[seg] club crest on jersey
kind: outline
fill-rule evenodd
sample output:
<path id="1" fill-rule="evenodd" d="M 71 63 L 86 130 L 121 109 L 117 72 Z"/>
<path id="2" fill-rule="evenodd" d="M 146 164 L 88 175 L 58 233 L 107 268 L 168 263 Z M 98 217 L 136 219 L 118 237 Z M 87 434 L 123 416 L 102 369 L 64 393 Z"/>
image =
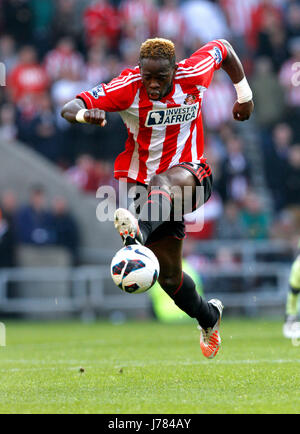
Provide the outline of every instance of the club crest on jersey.
<path id="1" fill-rule="evenodd" d="M 98 99 L 100 95 L 101 96 L 105 96 L 105 92 L 103 86 L 101 85 L 99 85 L 88 91 L 88 93 L 89 93 L 96 99 Z"/>
<path id="2" fill-rule="evenodd" d="M 194 104 L 197 98 L 197 96 L 196 95 L 188 94 L 184 101 L 185 106 L 186 105 L 190 105 Z"/>
<path id="3" fill-rule="evenodd" d="M 192 121 L 197 118 L 199 105 L 199 101 L 198 103 L 194 104 L 177 107 L 161 109 L 162 110 L 153 110 L 149 111 L 146 119 L 145 126 L 148 127 L 159 126 L 180 124 Z"/>

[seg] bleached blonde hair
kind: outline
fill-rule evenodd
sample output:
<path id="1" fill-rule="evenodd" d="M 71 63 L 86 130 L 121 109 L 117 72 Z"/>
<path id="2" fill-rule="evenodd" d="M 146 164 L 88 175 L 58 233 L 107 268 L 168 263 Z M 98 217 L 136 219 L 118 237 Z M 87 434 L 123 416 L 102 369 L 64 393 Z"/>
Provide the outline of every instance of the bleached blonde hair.
<path id="1" fill-rule="evenodd" d="M 176 59 L 175 51 L 175 47 L 174 43 L 170 40 L 162 38 L 155 38 L 151 39 L 147 39 L 141 46 L 140 51 L 140 60 L 147 58 L 161 58 L 169 60 L 171 64 L 175 65 Z"/>

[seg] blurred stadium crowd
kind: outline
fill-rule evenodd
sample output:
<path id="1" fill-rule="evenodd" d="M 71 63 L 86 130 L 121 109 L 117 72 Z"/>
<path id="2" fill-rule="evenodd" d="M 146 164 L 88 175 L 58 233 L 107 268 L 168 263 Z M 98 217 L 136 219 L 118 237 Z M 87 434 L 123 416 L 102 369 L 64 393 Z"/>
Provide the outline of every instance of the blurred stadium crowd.
<path id="1" fill-rule="evenodd" d="M 203 231 L 195 236 L 200 239 L 244 239 L 293 238 L 300 225 L 300 88 L 294 67 L 300 60 L 300 0 L 294 0 L 79 0 L 0 0 L 0 61 L 6 65 L 7 82 L 5 87 L 0 88 L 0 140 L 11 142 L 18 139 L 61 168 L 67 180 L 88 194 L 94 194 L 100 184 L 113 184 L 112 165 L 115 157 L 124 147 L 126 132 L 117 114 L 108 114 L 108 126 L 103 129 L 91 126 L 70 125 L 60 117 L 60 107 L 78 93 L 117 76 L 123 68 L 136 65 L 140 45 L 147 37 L 160 36 L 175 41 L 178 61 L 185 58 L 208 41 L 217 38 L 224 38 L 230 41 L 240 57 L 254 93 L 255 115 L 246 128 L 256 134 L 257 146 L 252 152 L 262 156 L 265 179 L 272 206 L 265 208 L 263 200 L 256 193 L 254 180 L 259 169 L 253 165 L 254 158 L 249 157 L 245 132 L 232 118 L 232 107 L 235 100 L 235 91 L 225 73 L 217 73 L 204 99 L 203 110 L 206 139 L 206 155 L 213 168 L 215 188 L 213 195 L 206 207 L 206 223 Z M 18 242 L 38 244 L 64 244 L 75 251 L 78 245 L 78 229 L 67 209 L 67 204 L 60 198 L 53 204 L 48 204 L 37 186 L 32 192 L 30 204 L 19 204 L 16 192 L 1 192 L 2 211 L 7 217 L 0 222 L 0 235 L 7 233 L 4 228 L 7 221 L 13 222 Z M 34 227 L 44 227 L 46 231 L 37 233 Z"/>

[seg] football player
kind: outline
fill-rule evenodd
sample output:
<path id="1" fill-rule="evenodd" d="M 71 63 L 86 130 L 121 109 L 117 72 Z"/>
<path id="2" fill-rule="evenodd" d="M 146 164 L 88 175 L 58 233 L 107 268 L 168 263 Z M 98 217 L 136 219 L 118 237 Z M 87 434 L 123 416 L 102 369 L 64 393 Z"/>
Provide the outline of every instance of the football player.
<path id="1" fill-rule="evenodd" d="M 160 38 L 147 39 L 141 46 L 138 66 L 133 69 L 126 69 L 108 84 L 100 84 L 91 90 L 83 92 L 63 107 L 62 116 L 70 122 L 76 122 L 105 125 L 105 112 L 119 112 L 127 128 L 128 136 L 124 151 L 115 160 L 115 177 L 144 187 L 149 192 L 137 218 L 125 208 L 118 208 L 115 213 L 115 226 L 122 238 L 124 245 L 140 243 L 150 248 L 158 258 L 160 265 L 159 283 L 180 309 L 198 321 L 200 330 L 200 347 L 205 357 L 212 358 L 217 354 L 221 341 L 219 329 L 223 306 L 220 300 L 212 299 L 207 302 L 197 293 L 193 279 L 186 273 L 182 271 L 182 245 L 185 234 L 185 226 L 183 218 L 175 219 L 175 204 L 181 201 L 185 211 L 189 212 L 198 208 L 210 198 L 212 186 L 212 176 L 211 169 L 204 156 L 204 142 L 201 109 L 202 99 L 211 82 L 214 72 L 222 68 L 229 76 L 237 92 L 237 100 L 233 107 L 233 117 L 237 122 L 249 119 L 253 110 L 252 92 L 246 79 L 242 64 L 232 46 L 225 40 L 213 40 L 200 48 L 188 58 L 177 63 L 175 56 L 175 48 L 172 41 Z M 202 194 L 197 194 L 200 187 Z"/>

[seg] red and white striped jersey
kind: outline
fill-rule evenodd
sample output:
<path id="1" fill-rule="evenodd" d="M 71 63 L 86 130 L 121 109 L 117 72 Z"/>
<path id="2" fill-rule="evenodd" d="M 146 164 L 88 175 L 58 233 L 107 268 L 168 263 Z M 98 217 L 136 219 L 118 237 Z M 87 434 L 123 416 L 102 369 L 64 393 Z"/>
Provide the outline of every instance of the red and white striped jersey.
<path id="1" fill-rule="evenodd" d="M 181 162 L 199 162 L 204 159 L 203 154 L 204 145 L 201 106 L 204 92 L 208 87 L 212 79 L 214 71 L 220 68 L 227 55 L 226 46 L 219 40 L 214 40 L 201 48 L 190 57 L 178 63 L 178 67 L 171 92 L 159 101 L 150 100 L 143 85 L 139 68 L 125 70 L 108 84 L 102 84 L 89 91 L 83 92 L 76 96 L 84 101 L 88 109 L 98 108 L 108 112 L 119 112 L 126 126 L 128 133 L 128 137 L 124 151 L 118 156 L 115 162 L 115 178 L 125 178 L 147 184 L 152 176 L 164 172 L 169 168 Z"/>

